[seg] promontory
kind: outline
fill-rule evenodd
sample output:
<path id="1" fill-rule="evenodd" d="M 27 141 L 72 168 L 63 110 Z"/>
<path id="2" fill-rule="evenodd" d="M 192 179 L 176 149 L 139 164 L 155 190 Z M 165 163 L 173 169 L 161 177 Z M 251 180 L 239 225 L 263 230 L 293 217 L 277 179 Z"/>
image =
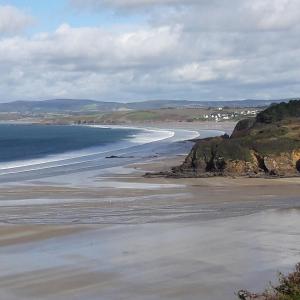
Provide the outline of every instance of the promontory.
<path id="1" fill-rule="evenodd" d="M 300 176 L 300 100 L 294 100 L 287 103 L 274 104 L 261 112 L 255 117 L 238 122 L 231 136 L 226 135 L 219 137 L 209 138 L 198 140 L 182 165 L 174 168 L 168 175 L 178 177 L 224 176 L 228 175 L 241 176 Z"/>

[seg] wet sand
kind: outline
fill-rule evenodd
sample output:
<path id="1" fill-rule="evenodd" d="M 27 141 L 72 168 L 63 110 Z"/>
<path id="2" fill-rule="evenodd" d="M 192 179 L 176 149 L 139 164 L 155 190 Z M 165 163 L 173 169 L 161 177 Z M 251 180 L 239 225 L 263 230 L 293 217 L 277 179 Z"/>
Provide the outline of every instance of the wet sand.
<path id="1" fill-rule="evenodd" d="M 300 223 L 299 179 L 239 179 L 221 178 L 195 179 L 146 179 L 140 176 L 144 170 L 154 170 L 159 167 L 167 168 L 182 157 L 129 166 L 122 173 L 118 168 L 106 176 L 98 179 L 99 187 L 92 189 L 80 189 L 58 186 L 25 186 L 1 189 L 0 264 L 0 297 L 7 300 L 22 299 L 70 300 L 77 299 L 103 300 L 128 299 L 182 299 L 227 300 L 236 299 L 234 293 L 241 288 L 256 290 L 263 289 L 269 280 L 274 279 L 277 271 L 289 271 L 299 259 L 300 249 L 299 227 Z M 112 181 L 117 188 L 107 187 Z"/>
<path id="2" fill-rule="evenodd" d="M 1 266 L 0 287 L 1 299 L 73 299 L 111 300 L 120 299 L 185 299 L 226 300 L 235 299 L 234 292 L 241 288 L 263 289 L 268 280 L 274 279 L 277 270 L 286 271 L 299 260 L 300 238 L 299 240 L 300 211 L 295 209 L 269 210 L 245 216 L 232 217 L 215 220 L 129 225 L 100 225 L 78 226 L 78 232 L 64 232 L 64 236 L 53 236 L 53 232 L 61 230 L 55 226 L 24 226 L 12 229 L 10 225 L 2 227 L 1 232 L 7 236 L 17 234 L 13 242 L 2 244 L 0 248 L 0 262 Z M 44 237 L 35 241 L 31 237 L 31 230 Z M 46 241 L 44 234 L 49 235 Z"/>
<path id="3" fill-rule="evenodd" d="M 102 300 L 130 299 L 143 300 L 174 299 L 199 300 L 234 300 L 237 289 L 261 290 L 270 280 L 275 279 L 277 270 L 290 271 L 295 263 L 300 261 L 300 205 L 299 190 L 300 178 L 277 179 L 221 178 L 187 179 L 145 178 L 141 176 L 146 172 L 167 169 L 183 160 L 183 155 L 165 159 L 153 159 L 123 167 L 111 168 L 109 172 L 98 174 L 92 185 L 77 187 L 63 184 L 59 177 L 54 180 L 37 180 L 21 184 L 14 183 L 0 186 L 0 299 L 10 300 L 21 299 L 69 300 L 73 299 Z"/>
<path id="4" fill-rule="evenodd" d="M 261 178 L 228 178 L 224 177 L 208 178 L 184 178 L 180 179 L 164 178 L 145 178 L 141 176 L 147 171 L 155 171 L 168 168 L 183 161 L 182 155 L 169 159 L 154 159 L 148 162 L 133 164 L 126 167 L 111 169 L 109 173 L 95 178 L 96 185 L 84 187 L 77 187 L 61 186 L 32 183 L 24 185 L 9 186 L 0 188 L 0 223 L 7 224 L 68 224 L 137 224 L 173 222 L 204 220 L 246 215 L 269 209 L 279 208 L 295 208 L 300 206 L 299 191 L 300 178 L 265 179 Z"/>

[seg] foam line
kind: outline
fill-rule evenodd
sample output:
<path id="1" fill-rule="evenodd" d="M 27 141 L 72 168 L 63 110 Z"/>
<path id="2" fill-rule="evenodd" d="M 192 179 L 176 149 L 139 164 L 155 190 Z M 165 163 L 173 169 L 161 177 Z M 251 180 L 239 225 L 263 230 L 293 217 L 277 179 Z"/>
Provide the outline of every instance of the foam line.
<path id="1" fill-rule="evenodd" d="M 48 164 L 45 168 L 56 167 L 60 167 L 66 165 L 72 165 L 78 163 L 90 162 L 94 159 L 88 159 L 95 155 L 103 154 L 108 152 L 126 149 L 135 145 L 140 145 L 168 139 L 174 136 L 175 132 L 169 130 L 151 129 L 147 129 L 134 127 L 116 126 L 88 125 L 85 126 L 100 128 L 125 129 L 135 129 L 141 131 L 137 134 L 133 135 L 128 139 L 118 143 L 114 143 L 110 145 L 104 146 L 87 148 L 79 151 L 75 151 L 52 155 L 50 155 L 40 158 L 35 159 L 14 161 L 0 164 L 0 170 L 5 171 L 11 171 L 13 172 L 2 172 L 1 175 L 5 174 L 18 173 L 12 170 L 19 168 L 31 167 L 30 171 L 43 169 L 42 165 Z M 78 159 L 79 161 L 71 163 L 66 163 L 69 161 Z M 35 166 L 37 168 L 31 168 Z M 88 160 L 81 160 L 86 159 Z"/>

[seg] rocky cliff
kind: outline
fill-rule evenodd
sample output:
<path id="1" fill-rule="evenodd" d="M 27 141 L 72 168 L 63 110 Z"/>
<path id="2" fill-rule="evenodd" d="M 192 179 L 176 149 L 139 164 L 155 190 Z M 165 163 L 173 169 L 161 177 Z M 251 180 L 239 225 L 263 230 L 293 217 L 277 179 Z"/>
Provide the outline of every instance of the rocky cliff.
<path id="1" fill-rule="evenodd" d="M 221 137 L 203 139 L 197 142 L 183 164 L 179 167 L 174 168 L 170 175 L 191 177 L 225 175 L 239 175 L 258 176 L 262 175 L 285 176 L 293 176 L 300 175 L 300 100 L 295 100 L 288 103 L 284 103 L 273 105 L 258 114 L 256 118 L 243 120 L 238 123 L 230 137 L 226 135 Z"/>

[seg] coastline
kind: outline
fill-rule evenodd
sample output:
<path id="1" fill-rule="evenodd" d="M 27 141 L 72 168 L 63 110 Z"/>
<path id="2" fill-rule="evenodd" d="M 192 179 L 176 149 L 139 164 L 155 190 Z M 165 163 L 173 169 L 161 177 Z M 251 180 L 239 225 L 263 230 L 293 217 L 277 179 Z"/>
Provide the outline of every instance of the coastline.
<path id="1" fill-rule="evenodd" d="M 8 169 L 16 167 L 23 167 L 43 164 L 44 163 L 48 163 L 61 161 L 83 157 L 97 154 L 102 153 L 108 153 L 111 151 L 113 151 L 125 149 L 135 145 L 143 144 L 153 142 L 170 138 L 174 136 L 174 132 L 160 129 L 152 129 L 133 127 L 120 126 L 84 125 L 59 125 L 62 126 L 76 126 L 98 128 L 125 129 L 129 129 L 136 130 L 139 132 L 129 138 L 119 142 L 110 143 L 109 145 L 105 145 L 86 147 L 82 149 L 78 150 L 70 150 L 65 152 L 52 154 L 51 153 L 42 157 L 30 158 L 23 160 L 18 160 L 3 162 L 1 162 L 0 166 L 0 170 Z M 12 125 L 45 125 L 41 124 L 34 124 L 6 123 Z M 58 125 L 53 124 L 54 127 Z"/>
<path id="2" fill-rule="evenodd" d="M 127 125 L 100 125 L 102 124 L 86 125 L 68 124 L 60 125 L 55 123 L 46 125 L 40 122 L 22 122 L 13 121 L 9 122 L 1 122 L 1 124 L 8 125 L 28 125 L 59 126 L 78 126 L 96 128 L 128 129 L 133 129 L 141 132 L 127 140 L 129 144 L 123 143 L 118 143 L 112 148 L 110 144 L 108 147 L 104 146 L 98 146 L 89 147 L 79 150 L 70 151 L 62 153 L 50 154 L 37 158 L 29 158 L 25 160 L 21 160 L 2 162 L 0 164 L 0 170 L 10 169 L 16 167 L 23 167 L 35 165 L 39 165 L 44 163 L 60 161 L 87 156 L 99 153 L 108 153 L 111 151 L 122 150 L 134 145 L 140 145 L 173 138 L 176 130 L 179 131 L 186 132 L 186 136 L 178 138 L 181 141 L 186 141 L 201 138 L 200 133 L 202 131 L 212 131 L 220 132 L 220 136 L 224 132 L 230 134 L 234 127 L 235 122 L 225 122 L 219 123 L 207 121 L 208 122 L 197 122 L 189 123 L 183 122 L 179 123 L 177 122 L 159 122 L 145 123 L 143 124 L 139 123 Z"/>
<path id="3" fill-rule="evenodd" d="M 184 152 L 192 146 L 187 142 L 177 142 L 174 136 L 171 143 L 164 141 L 156 143 L 157 148 L 147 146 L 147 155 L 129 161 L 109 160 L 109 169 L 95 169 L 67 175 L 40 178 L 1 185 L 0 190 L 0 255 L 1 272 L 0 296 L 8 300 L 24 299 L 67 300 L 86 299 L 90 300 L 127 299 L 143 300 L 156 299 L 192 300 L 202 298 L 206 300 L 235 300 L 234 292 L 242 288 L 263 290 L 266 280 L 274 279 L 277 270 L 289 271 L 298 260 L 299 234 L 296 230 L 300 225 L 299 179 L 212 178 L 143 178 L 145 172 L 166 170 L 180 163 L 185 157 Z"/>
<path id="4" fill-rule="evenodd" d="M 138 204 L 148 200 L 150 208 L 154 203 L 151 199 L 155 199 L 159 205 L 167 202 L 169 198 L 179 199 L 182 204 L 181 198 L 194 204 L 199 205 L 215 202 L 237 202 L 237 206 L 251 200 L 259 211 L 266 208 L 257 204 L 267 200 L 274 200 L 274 207 L 293 207 L 295 198 L 297 198 L 297 186 L 299 182 L 299 178 L 254 178 L 239 177 L 177 178 L 155 177 L 146 178 L 142 175 L 148 172 L 164 172 L 182 163 L 186 156 L 185 152 L 192 147 L 192 143 L 185 142 L 181 135 L 179 140 L 172 135 L 170 144 L 158 143 L 155 152 L 161 147 L 168 147 L 177 146 L 172 150 L 166 149 L 160 153 L 156 152 L 151 154 L 152 148 L 148 149 L 146 156 L 144 150 L 139 155 L 133 154 L 132 159 L 122 159 L 122 155 L 111 159 L 106 158 L 106 153 L 102 154 L 99 163 L 107 162 L 107 166 L 102 169 L 93 168 L 74 173 L 61 174 L 51 177 L 33 177 L 28 181 L 13 181 L 2 184 L 0 188 L 0 207 L 15 207 L 20 207 L 20 219 L 15 218 L 16 223 L 22 222 L 23 208 L 36 207 L 38 211 L 42 211 L 47 205 L 62 206 L 66 204 L 72 210 L 72 203 L 80 206 L 83 202 L 102 208 L 108 203 L 116 203 L 116 207 L 121 203 L 131 205 L 131 203 Z M 69 221 L 58 218 L 44 218 L 45 223 L 69 223 L 74 221 L 71 214 Z M 81 218 L 77 214 L 75 218 L 78 222 L 85 223 L 88 218 L 88 214 Z M 21 175 L 28 176 L 32 169 L 20 168 Z M 49 165 L 50 170 L 57 168 L 65 169 L 67 165 L 55 166 Z M 281 201 L 275 202 L 283 197 L 293 199 L 287 202 Z M 13 176 L 19 175 L 18 171 L 9 175 Z M 184 131 L 192 128 L 184 126 Z M 1 220 L 5 220 L 5 211 Z M 37 221 L 43 223 L 43 217 Z M 272 202 L 265 207 L 272 207 Z M 91 164 L 95 164 L 95 160 L 91 160 Z M 82 163 L 75 162 L 75 166 Z"/>
<path id="5" fill-rule="evenodd" d="M 194 128 L 190 126 L 181 126 L 178 128 L 166 126 L 155 127 L 117 126 L 119 128 L 135 128 L 141 132 L 136 135 L 131 137 L 128 141 L 124 141 L 99 148 L 88 148 L 81 151 L 69 152 L 46 157 L 22 161 L 3 163 L 1 165 L 0 181 L 3 183 L 28 181 L 29 180 L 34 180 L 38 178 L 46 178 L 73 174 L 91 171 L 103 170 L 122 165 L 150 158 L 153 156 L 157 157 L 162 155 L 161 150 L 169 155 L 175 156 L 179 153 L 187 154 L 191 147 L 188 145 L 188 141 L 199 136 L 200 132 L 205 136 L 218 135 L 220 131 Z M 119 158 L 126 157 L 127 160 L 107 160 L 107 156 Z M 187 145 L 179 144 L 186 141 Z M 113 126 L 110 128 L 117 128 Z"/>

